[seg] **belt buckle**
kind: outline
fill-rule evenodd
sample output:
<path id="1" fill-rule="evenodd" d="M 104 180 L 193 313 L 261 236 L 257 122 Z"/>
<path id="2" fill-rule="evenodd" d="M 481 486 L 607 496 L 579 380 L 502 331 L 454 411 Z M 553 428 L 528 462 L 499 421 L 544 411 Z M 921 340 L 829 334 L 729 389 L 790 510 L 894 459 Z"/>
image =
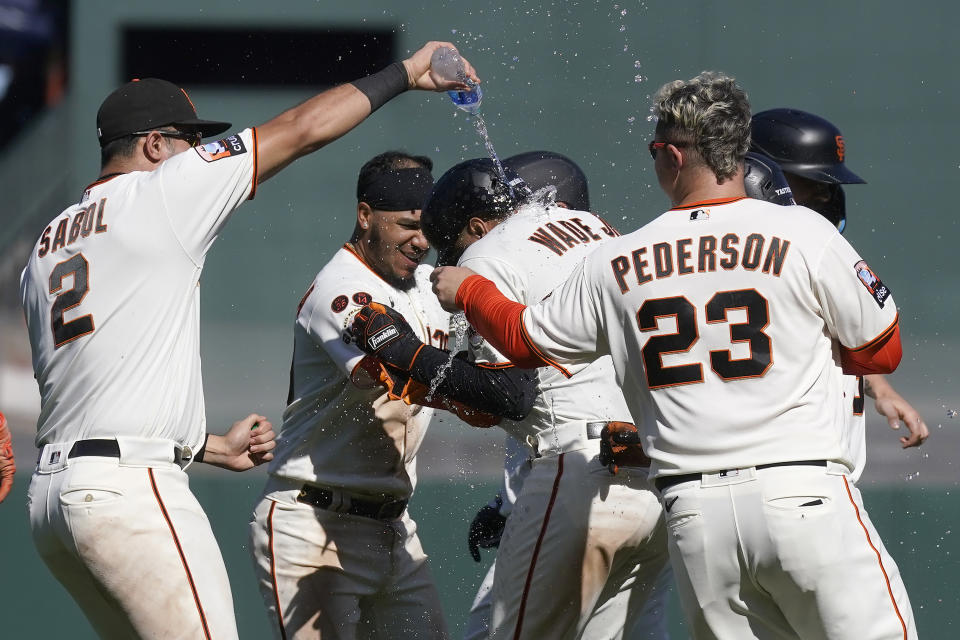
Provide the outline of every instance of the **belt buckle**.
<path id="1" fill-rule="evenodd" d="M 392 520 L 398 518 L 403 512 L 406 506 L 406 502 L 402 500 L 393 499 L 381 504 L 377 510 L 376 519 L 381 520 Z"/>

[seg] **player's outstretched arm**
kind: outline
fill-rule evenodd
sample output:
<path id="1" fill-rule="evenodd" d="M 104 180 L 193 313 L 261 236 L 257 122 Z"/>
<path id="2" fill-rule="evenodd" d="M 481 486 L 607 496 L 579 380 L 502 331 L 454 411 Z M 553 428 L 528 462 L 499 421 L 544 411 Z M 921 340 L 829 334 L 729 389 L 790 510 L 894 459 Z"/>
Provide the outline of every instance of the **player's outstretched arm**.
<path id="1" fill-rule="evenodd" d="M 12 448 L 12 438 L 6 422 L 5 416 L 0 412 L 0 503 L 2 503 L 12 489 L 16 470 L 14 455 Z"/>
<path id="2" fill-rule="evenodd" d="M 901 422 L 909 429 L 909 435 L 900 437 L 900 441 L 903 448 L 920 446 L 929 436 L 929 430 L 918 411 L 913 407 L 898 393 L 894 389 L 882 375 L 868 375 L 864 377 L 865 393 L 875 399 L 875 407 L 878 413 L 887 418 L 890 428 L 899 431 Z"/>
<path id="3" fill-rule="evenodd" d="M 234 423 L 228 432 L 222 435 L 209 434 L 200 461 L 234 471 L 244 471 L 274 459 L 275 435 L 271 424 L 264 415 L 251 414 L 245 418 Z"/>
<path id="4" fill-rule="evenodd" d="M 423 46 L 409 58 L 400 63 L 395 63 L 372 75 L 325 91 L 290 109 L 257 128 L 257 163 L 258 183 L 267 180 L 297 158 L 317 150 L 347 133 L 383 104 L 408 89 L 435 91 L 468 88 L 462 82 L 445 80 L 432 71 L 430 65 L 433 52 L 440 47 L 456 48 L 452 43 L 432 41 Z M 479 81 L 472 66 L 464 59 L 466 75 L 474 81 Z"/>

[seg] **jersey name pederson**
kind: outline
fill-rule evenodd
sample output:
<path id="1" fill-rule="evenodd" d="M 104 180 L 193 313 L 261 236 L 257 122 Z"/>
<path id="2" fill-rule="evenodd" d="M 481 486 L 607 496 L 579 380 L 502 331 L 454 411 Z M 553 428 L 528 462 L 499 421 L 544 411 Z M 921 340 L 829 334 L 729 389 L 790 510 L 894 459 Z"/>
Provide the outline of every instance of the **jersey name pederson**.
<path id="1" fill-rule="evenodd" d="M 611 267 L 621 293 L 628 293 L 631 284 L 642 285 L 653 280 L 695 273 L 714 272 L 718 269 L 731 270 L 739 268 L 752 271 L 760 270 L 764 274 L 780 276 L 791 242 L 775 236 L 769 239 L 760 233 L 751 233 L 743 241 L 738 234 L 728 233 L 719 238 L 713 235 L 679 239 L 674 242 L 662 242 L 632 250 L 629 255 L 620 255 L 611 260 Z"/>

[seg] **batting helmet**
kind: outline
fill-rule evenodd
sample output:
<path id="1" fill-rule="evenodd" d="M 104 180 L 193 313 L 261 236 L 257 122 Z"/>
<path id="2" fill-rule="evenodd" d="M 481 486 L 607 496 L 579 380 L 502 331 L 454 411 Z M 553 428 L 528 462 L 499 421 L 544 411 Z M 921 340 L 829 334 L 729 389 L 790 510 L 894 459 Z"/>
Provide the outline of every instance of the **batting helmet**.
<path id="1" fill-rule="evenodd" d="M 522 179 L 510 168 L 504 166 L 504 181 L 491 159 L 487 158 L 478 158 L 459 163 L 445 173 L 436 182 L 423 206 L 421 214 L 421 228 L 428 241 L 438 252 L 438 264 L 456 264 L 455 245 L 460 233 L 472 216 L 486 220 L 504 218 L 530 197 L 530 191 Z"/>
<path id="2" fill-rule="evenodd" d="M 751 150 L 765 154 L 778 163 L 785 173 L 794 174 L 819 182 L 833 184 L 857 184 L 866 182 L 845 166 L 845 144 L 840 130 L 830 122 L 816 115 L 796 109 L 778 108 L 757 113 L 751 119 Z"/>
<path id="3" fill-rule="evenodd" d="M 531 190 L 535 191 L 551 185 L 556 188 L 556 201 L 563 202 L 573 209 L 585 211 L 589 211 L 590 207 L 587 178 L 579 166 L 566 156 L 550 151 L 530 151 L 507 158 L 503 163 L 522 177 Z"/>
<path id="4" fill-rule="evenodd" d="M 747 196 L 755 199 L 768 201 L 780 205 L 796 205 L 791 189 L 783 173 L 778 165 L 767 156 L 751 151 L 745 155 L 745 166 L 744 185 Z"/>

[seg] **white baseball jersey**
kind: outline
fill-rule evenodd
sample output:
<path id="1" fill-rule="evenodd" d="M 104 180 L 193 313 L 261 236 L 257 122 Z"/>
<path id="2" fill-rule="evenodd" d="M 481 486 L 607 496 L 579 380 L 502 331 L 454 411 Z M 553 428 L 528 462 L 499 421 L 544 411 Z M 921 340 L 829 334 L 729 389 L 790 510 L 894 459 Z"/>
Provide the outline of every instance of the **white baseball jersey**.
<path id="1" fill-rule="evenodd" d="M 639 617 L 667 560 L 660 504 L 648 487 L 646 470 L 625 470 L 615 477 L 598 464 L 599 440 L 567 439 L 571 431 L 585 432 L 586 422 L 618 420 L 632 421 L 620 388 L 616 384 L 610 357 L 576 365 L 577 374 L 569 379 L 553 369 L 540 368 L 537 401 L 526 419 L 516 422 L 505 420 L 499 425 L 509 432 L 502 514 L 509 514 L 497 554 L 496 570 L 489 574 L 472 607 L 467 633 L 478 637 L 489 627 L 490 637 L 574 637 L 590 626 L 591 637 L 617 637 Z M 530 305 L 549 296 L 590 252 L 620 234 L 594 213 L 531 204 L 519 210 L 465 250 L 458 263 L 492 280 L 510 298 Z M 478 334 L 472 331 L 468 342 L 475 361 L 500 364 L 507 360 Z M 522 458 L 520 441 L 537 442 L 541 456 L 531 463 Z M 595 617 L 594 612 L 611 609 L 617 613 Z"/>
<path id="2" fill-rule="evenodd" d="M 534 304 L 550 296 L 581 261 L 602 243 L 620 234 L 594 213 L 529 204 L 496 226 L 487 236 L 469 246 L 459 260 L 459 266 L 467 267 L 493 281 L 504 295 L 518 302 Z M 531 413 L 521 422 L 505 420 L 499 425 L 511 435 L 523 441 L 547 428 L 576 420 L 607 420 L 632 421 L 621 391 L 612 383 L 614 376 L 611 358 L 603 357 L 594 362 L 584 361 L 572 366 L 576 372 L 576 377 L 567 378 L 555 369 L 543 368 L 539 369 L 539 394 Z M 468 342 L 475 361 L 487 363 L 501 363 L 509 361 L 478 334 L 471 330 Z"/>
<path id="3" fill-rule="evenodd" d="M 843 433 L 843 445 L 846 451 L 846 456 L 852 466 L 850 477 L 853 482 L 857 482 L 862 474 L 866 463 L 865 418 L 864 408 L 865 404 L 865 398 L 863 378 L 859 376 L 844 375 L 842 380 L 843 398 L 846 414 L 846 427 Z"/>
<path id="4" fill-rule="evenodd" d="M 256 130 L 248 129 L 223 140 L 185 151 L 163 162 L 155 171 L 107 176 L 87 187 L 80 202 L 65 209 L 43 232 L 21 277 L 21 296 L 30 335 L 35 375 L 41 393 L 41 411 L 38 421 L 37 446 L 80 439 L 125 436 L 168 439 L 197 449 L 204 441 L 205 421 L 199 350 L 199 281 L 207 252 L 234 210 L 254 194 L 256 183 Z"/>
<path id="5" fill-rule="evenodd" d="M 294 351 L 291 372 L 291 390 L 270 473 L 285 478 L 325 486 L 343 488 L 366 494 L 408 498 L 416 482 L 415 457 L 433 410 L 397 401 L 376 401 L 384 392 L 382 387 L 369 384 L 365 390 L 350 381 L 364 355 L 357 347 L 341 339 L 355 311 L 372 300 L 388 305 L 400 312 L 424 342 L 440 348 L 447 346 L 449 314 L 440 307 L 429 282 L 430 266 L 422 265 L 415 271 L 415 286 L 406 291 L 396 289 L 371 270 L 349 244 L 338 251 L 316 277 L 300 305 L 294 330 Z M 387 411 L 397 414 L 393 419 L 383 420 Z"/>
<path id="6" fill-rule="evenodd" d="M 802 207 L 787 208 L 746 198 L 706 202 L 671 210 L 635 232 L 609 242 L 591 255 L 558 293 L 524 313 L 526 332 L 545 357 L 566 368 L 610 353 L 638 427 L 644 429 L 645 447 L 658 475 L 730 469 L 784 461 L 826 459 L 853 466 L 841 438 L 849 408 L 843 396 L 835 342 L 853 350 L 870 343 L 894 327 L 898 312 L 888 290 L 844 238 L 823 217 Z"/>

